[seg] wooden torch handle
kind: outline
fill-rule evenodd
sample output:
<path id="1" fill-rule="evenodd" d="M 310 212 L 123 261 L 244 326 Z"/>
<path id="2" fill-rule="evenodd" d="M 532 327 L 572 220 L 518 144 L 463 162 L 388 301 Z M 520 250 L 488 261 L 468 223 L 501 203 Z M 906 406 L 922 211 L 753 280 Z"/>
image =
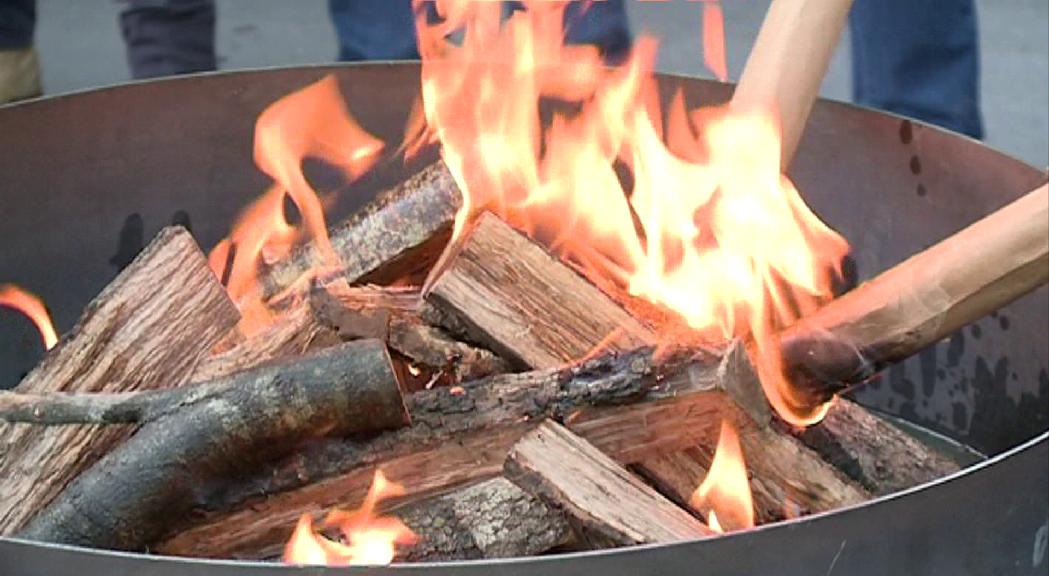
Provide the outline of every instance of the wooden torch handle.
<path id="1" fill-rule="evenodd" d="M 1043 185 L 1019 199 L 843 295 L 785 331 L 779 340 L 788 374 L 813 402 L 822 402 L 849 385 L 862 382 L 890 364 L 905 359 L 985 315 L 1046 284 L 1049 279 L 1049 185 Z"/>
<path id="2" fill-rule="evenodd" d="M 773 0 L 751 52 L 732 100 L 732 109 L 743 113 L 772 111 L 779 116 L 782 131 L 782 170 L 786 172 L 804 130 L 809 112 L 817 95 L 852 4 L 852 0 Z"/>

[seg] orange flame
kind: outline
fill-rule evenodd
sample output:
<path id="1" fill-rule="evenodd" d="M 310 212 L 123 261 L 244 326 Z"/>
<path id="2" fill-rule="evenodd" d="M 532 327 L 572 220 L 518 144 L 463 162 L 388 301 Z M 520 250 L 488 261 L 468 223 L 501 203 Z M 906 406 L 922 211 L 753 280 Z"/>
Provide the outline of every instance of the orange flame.
<path id="1" fill-rule="evenodd" d="M 44 303 L 40 298 L 13 284 L 2 284 L 0 288 L 0 306 L 8 307 L 20 312 L 29 318 L 36 326 L 42 338 L 46 349 L 50 350 L 57 342 L 58 338 L 52 321 Z"/>
<path id="2" fill-rule="evenodd" d="M 780 368 L 776 331 L 831 296 L 831 279 L 849 246 L 811 213 L 789 179 L 781 174 L 779 125 L 772 112 L 745 115 L 725 110 L 686 111 L 683 98 L 673 101 L 665 141 L 652 104 L 659 101 L 649 72 L 657 50 L 653 39 L 640 38 L 629 61 L 620 69 L 605 69 L 594 47 L 564 45 L 563 2 L 530 1 L 503 23 L 498 3 L 444 0 L 435 6 L 443 20 L 433 23 L 426 16 L 424 2 L 415 1 L 421 55 L 423 107 L 428 136 L 440 142 L 442 156 L 465 196 L 456 224 L 456 234 L 481 211 L 491 211 L 598 277 L 612 277 L 632 294 L 677 312 L 701 338 L 712 341 L 751 335 L 755 362 L 772 406 L 788 421 L 801 426 L 819 420 L 825 410 L 799 410 Z M 724 53 L 719 47 L 718 6 L 711 3 L 705 30 L 708 58 L 717 72 Z M 540 103 L 551 110 L 549 122 L 541 122 Z M 633 183 L 624 186 L 623 167 L 629 171 Z"/>
<path id="3" fill-rule="evenodd" d="M 215 274 L 226 281 L 229 295 L 238 305 L 242 313 L 241 332 L 250 337 L 272 323 L 272 314 L 263 301 L 258 284 L 258 268 L 287 256 L 296 241 L 306 237 L 312 240 L 326 267 L 337 268 L 341 263 L 330 243 L 321 200 L 303 175 L 302 162 L 307 157 L 317 158 L 343 170 L 349 180 L 353 180 L 369 170 L 378 158 L 384 144 L 361 128 L 347 110 L 335 77 L 330 75 L 270 105 L 257 119 L 255 137 L 255 160 L 259 168 L 275 180 L 275 184 L 240 215 L 229 237 L 215 246 L 209 256 L 209 263 Z M 301 214 L 303 222 L 301 231 L 287 222 L 284 212 L 285 196 L 290 198 Z"/>
<path id="4" fill-rule="evenodd" d="M 690 498 L 689 505 L 699 512 L 707 511 L 709 527 L 719 532 L 750 528 L 754 526 L 754 512 L 752 498 L 743 455 L 738 436 L 734 428 L 727 420 L 723 419 L 718 444 L 709 471 L 703 481 Z"/>
<path id="5" fill-rule="evenodd" d="M 719 0 L 704 0 L 703 5 L 703 54 L 705 66 L 721 81 L 726 82 L 728 77 L 725 50 L 724 15 Z"/>
<path id="6" fill-rule="evenodd" d="M 377 470 L 370 488 L 359 509 L 352 511 L 332 510 L 324 521 L 325 528 L 338 528 L 344 542 L 332 540 L 314 530 L 311 515 L 305 514 L 301 517 L 293 534 L 285 546 L 284 562 L 295 564 L 326 565 L 340 566 L 349 565 L 387 565 L 395 558 L 396 545 L 410 545 L 417 541 L 416 535 L 398 518 L 387 516 L 376 516 L 375 509 L 382 500 L 403 495 L 405 491 L 401 485 L 389 482 L 381 471 Z"/>

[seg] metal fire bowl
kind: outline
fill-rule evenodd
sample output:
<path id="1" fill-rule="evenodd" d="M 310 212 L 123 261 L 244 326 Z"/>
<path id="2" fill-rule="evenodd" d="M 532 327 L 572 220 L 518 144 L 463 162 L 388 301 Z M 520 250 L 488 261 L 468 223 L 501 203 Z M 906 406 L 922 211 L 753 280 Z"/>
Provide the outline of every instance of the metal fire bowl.
<path id="1" fill-rule="evenodd" d="M 710 540 L 500 562 L 482 562 L 362 570 L 368 574 L 569 576 L 714 575 L 1046 574 L 1049 525 L 1049 305 L 1045 288 L 970 326 L 865 387 L 856 399 L 994 456 L 951 477 L 863 505 Z M 368 64 L 225 73 L 134 84 L 0 108 L 0 282 L 16 282 L 40 294 L 50 305 L 60 330 L 70 328 L 84 305 L 116 274 L 117 267 L 166 224 L 187 222 L 203 247 L 210 247 L 226 233 L 235 213 L 268 185 L 251 160 L 255 116 L 278 97 L 332 72 L 339 78 L 350 108 L 364 126 L 392 144 L 398 142 L 419 83 L 416 64 Z M 1000 207 L 1044 180 L 1044 173 L 961 136 L 898 117 L 824 100 L 816 105 L 791 175 L 810 205 L 853 244 L 855 277 L 865 279 Z M 70 548 L 0 539 L 0 574 L 34 576 L 198 576 L 255 576 L 267 574 L 345 574 L 347 570 L 178 559 Z M 11 387 L 39 358 L 39 339 L 31 325 L 16 314 L 0 310 L 0 383 Z M 362 181 L 348 186 L 320 166 L 307 167 L 319 189 L 341 188 L 339 211 L 349 210 L 412 169 L 392 160 Z M 681 87 L 691 105 L 725 103 L 732 86 L 685 77 L 659 76 L 664 99 Z"/>

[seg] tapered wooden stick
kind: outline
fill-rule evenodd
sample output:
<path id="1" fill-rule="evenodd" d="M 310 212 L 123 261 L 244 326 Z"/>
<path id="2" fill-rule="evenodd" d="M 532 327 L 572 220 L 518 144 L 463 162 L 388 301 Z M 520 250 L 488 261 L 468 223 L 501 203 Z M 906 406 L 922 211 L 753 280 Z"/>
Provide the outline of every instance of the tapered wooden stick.
<path id="1" fill-rule="evenodd" d="M 782 129 L 782 164 L 784 172 L 789 165 L 802 135 L 812 106 L 817 96 L 835 47 L 841 35 L 852 0 L 773 0 L 747 62 L 732 100 L 732 108 L 739 112 L 772 112 L 778 116 Z"/>
<path id="2" fill-rule="evenodd" d="M 832 302 L 787 330 L 781 337 L 783 355 L 800 401 L 816 405 L 847 386 L 864 381 L 885 367 L 913 355 L 964 326 L 1049 282 L 1049 185 L 1043 185 L 1014 202 L 883 273 Z"/>

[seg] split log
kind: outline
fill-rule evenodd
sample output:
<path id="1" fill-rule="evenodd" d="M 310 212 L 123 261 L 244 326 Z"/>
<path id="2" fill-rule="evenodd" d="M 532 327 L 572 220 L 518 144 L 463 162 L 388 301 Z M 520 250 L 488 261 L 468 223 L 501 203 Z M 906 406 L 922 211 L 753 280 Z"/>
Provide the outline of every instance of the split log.
<path id="1" fill-rule="evenodd" d="M 326 350 L 288 363 L 267 365 L 188 392 L 180 401 L 151 413 L 153 418 L 134 435 L 70 483 L 50 505 L 34 517 L 18 535 L 25 538 L 69 544 L 140 551 L 156 540 L 175 518 L 181 518 L 202 498 L 225 482 L 238 478 L 267 460 L 281 456 L 310 438 L 397 427 L 409 422 L 385 346 L 376 341 L 361 341 Z"/>
<path id="2" fill-rule="evenodd" d="M 167 228 L 88 305 L 76 326 L 17 387 L 18 392 L 34 394 L 54 392 L 117 392 L 175 387 L 186 382 L 203 355 L 238 322 L 239 313 L 213 275 L 193 238 L 183 228 Z M 0 425 L 0 535 L 14 532 L 52 500 L 68 482 L 129 435 L 129 428 L 87 426 L 44 428 L 25 425 Z"/>
<path id="3" fill-rule="evenodd" d="M 492 214 L 484 213 L 446 258 L 446 263 L 429 287 L 424 297 L 435 306 L 464 325 L 470 337 L 502 356 L 530 368 L 548 368 L 579 360 L 604 343 L 608 349 L 627 350 L 654 343 L 650 331 L 576 272 Z"/>
<path id="4" fill-rule="evenodd" d="M 793 381 L 800 385 L 799 401 L 817 406 L 848 386 L 863 382 L 890 364 L 906 359 L 979 318 L 1049 282 L 1049 184 L 1043 186 L 843 295 L 787 330 L 781 337 L 784 358 Z"/>
<path id="5" fill-rule="evenodd" d="M 429 367 L 432 371 L 449 373 L 453 384 L 508 372 L 511 366 L 491 352 L 457 340 L 444 331 L 421 321 L 422 300 L 418 291 L 399 289 L 393 290 L 371 287 L 348 287 L 344 283 L 311 292 L 310 303 L 323 323 L 332 327 L 343 339 L 366 338 L 381 338 L 389 347 L 418 365 Z"/>
<path id="6" fill-rule="evenodd" d="M 564 511 L 571 520 L 577 535 L 591 546 L 601 548 L 639 544 L 669 542 L 705 537 L 715 533 L 707 526 L 645 484 L 595 447 L 558 424 L 547 421 L 521 439 L 513 448 L 507 458 L 505 472 L 510 480 L 556 509 Z"/>
<path id="7" fill-rule="evenodd" d="M 342 277 L 352 284 L 360 282 L 382 284 L 426 270 L 438 257 L 450 237 L 456 213 L 462 204 L 462 197 L 453 177 L 443 162 L 437 161 L 395 187 L 381 194 L 359 212 L 329 231 L 331 245 L 343 263 Z M 323 264 L 323 259 L 311 244 L 300 248 L 287 260 L 273 267 L 262 281 L 265 298 L 272 297 L 292 285 L 308 271 Z"/>
<path id="8" fill-rule="evenodd" d="M 571 529 L 566 519 L 535 498 L 504 478 L 498 477 L 447 494 L 392 509 L 389 513 L 402 520 L 420 538 L 417 544 L 398 551 L 397 562 L 426 562 L 491 558 L 507 558 L 532 556 L 567 544 L 572 540 Z"/>
<path id="9" fill-rule="evenodd" d="M 275 323 L 261 332 L 236 344 L 227 350 L 207 357 L 198 365 L 191 378 L 192 382 L 203 382 L 215 379 L 277 359 L 302 355 L 310 351 L 332 346 L 338 343 L 339 339 L 329 327 L 319 322 L 311 309 L 307 306 L 295 306 L 277 318 Z"/>

